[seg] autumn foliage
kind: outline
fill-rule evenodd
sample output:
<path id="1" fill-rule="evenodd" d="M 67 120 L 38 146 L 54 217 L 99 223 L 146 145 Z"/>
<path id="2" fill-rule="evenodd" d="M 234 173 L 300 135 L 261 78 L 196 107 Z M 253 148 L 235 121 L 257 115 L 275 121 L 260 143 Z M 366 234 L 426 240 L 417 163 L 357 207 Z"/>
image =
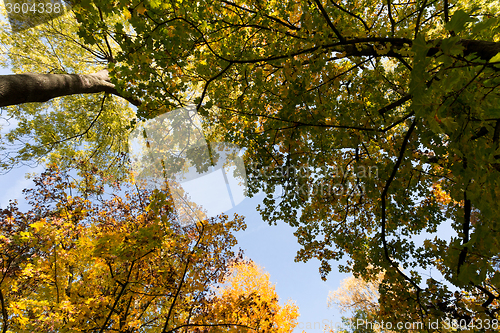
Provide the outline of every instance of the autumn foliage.
<path id="1" fill-rule="evenodd" d="M 35 179 L 36 187 L 25 191 L 31 210 L 22 213 L 15 202 L 1 212 L 0 237 L 0 284 L 1 332 L 192 332 L 209 328 L 211 332 L 229 332 L 243 326 L 253 332 L 270 332 L 291 332 L 291 322 L 297 315 L 295 308 L 281 308 L 277 303 L 277 296 L 268 285 L 251 286 L 254 295 L 268 301 L 272 311 L 263 313 L 262 303 L 240 303 L 238 298 L 218 297 L 214 291 L 215 286 L 221 284 L 241 259 L 241 255 L 232 251 L 237 239 L 231 233 L 246 227 L 240 216 L 230 219 L 224 215 L 208 220 L 181 226 L 176 219 L 168 191 L 147 191 L 125 184 L 117 185 L 105 193 L 96 184 L 95 175 L 87 174 L 81 182 L 75 182 L 68 174 L 52 168 Z M 252 316 L 240 317 L 227 315 L 232 310 L 246 312 L 260 312 L 258 319 Z"/>
<path id="2" fill-rule="evenodd" d="M 230 322 L 241 322 L 250 327 L 259 327 L 265 332 L 272 332 L 281 333 L 292 332 L 294 328 L 297 324 L 296 320 L 299 314 L 297 306 L 291 302 L 287 302 L 283 306 L 279 304 L 279 299 L 274 287 L 270 282 L 270 275 L 255 263 L 250 260 L 236 263 L 232 265 L 225 278 L 223 288 L 218 289 L 215 297 L 211 306 L 217 317 Z"/>

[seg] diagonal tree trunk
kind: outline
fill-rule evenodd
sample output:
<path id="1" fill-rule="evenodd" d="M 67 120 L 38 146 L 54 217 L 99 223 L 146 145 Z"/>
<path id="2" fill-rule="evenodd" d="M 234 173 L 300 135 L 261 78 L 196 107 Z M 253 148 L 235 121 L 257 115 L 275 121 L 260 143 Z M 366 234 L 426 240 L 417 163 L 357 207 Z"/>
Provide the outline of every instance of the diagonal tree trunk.
<path id="1" fill-rule="evenodd" d="M 109 76 L 107 70 L 102 70 L 96 73 L 80 75 L 78 74 L 34 74 L 0 75 L 0 107 L 25 103 L 36 102 L 45 102 L 53 98 L 76 94 L 84 94 L 104 92 L 110 93 L 125 98 L 131 103 L 136 106 L 140 106 L 140 101 L 130 98 L 126 98 L 120 95 L 115 88 L 114 84 L 110 82 Z"/>

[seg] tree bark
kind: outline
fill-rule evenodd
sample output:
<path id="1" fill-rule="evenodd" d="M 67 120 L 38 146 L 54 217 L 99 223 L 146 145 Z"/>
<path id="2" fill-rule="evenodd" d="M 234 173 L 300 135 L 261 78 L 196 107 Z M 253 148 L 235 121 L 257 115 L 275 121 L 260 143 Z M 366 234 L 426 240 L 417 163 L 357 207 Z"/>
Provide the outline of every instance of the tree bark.
<path id="1" fill-rule="evenodd" d="M 413 43 L 413 40 L 406 38 L 364 38 L 349 40 L 346 45 L 339 44 L 332 48 L 339 53 L 345 53 L 345 56 L 350 56 L 401 57 L 401 55 L 397 52 L 406 45 L 410 47 Z M 496 42 L 477 40 L 461 39 L 458 43 L 464 47 L 463 55 L 465 56 L 475 54 L 483 60 L 487 61 L 500 52 L 500 43 Z M 378 53 L 375 47 L 376 43 L 383 45 L 391 44 L 390 50 L 384 54 Z M 426 56 L 433 56 L 441 50 L 440 46 L 441 42 L 437 40 L 437 46 L 430 48 Z"/>
<path id="2" fill-rule="evenodd" d="M 136 106 L 140 106 L 140 101 L 133 99 L 121 96 L 110 81 L 107 70 L 102 70 L 96 73 L 80 75 L 76 74 L 32 74 L 0 75 L 0 107 L 25 103 L 36 102 L 46 102 L 53 98 L 77 94 L 84 94 L 105 92 L 113 94 L 124 98 Z"/>

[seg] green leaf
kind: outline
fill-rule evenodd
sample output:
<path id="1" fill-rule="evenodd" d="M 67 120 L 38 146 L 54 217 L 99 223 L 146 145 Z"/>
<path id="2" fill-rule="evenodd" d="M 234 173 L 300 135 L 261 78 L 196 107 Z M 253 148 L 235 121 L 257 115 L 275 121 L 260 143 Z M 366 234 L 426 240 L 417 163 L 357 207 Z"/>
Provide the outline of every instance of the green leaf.
<path id="1" fill-rule="evenodd" d="M 486 30 L 490 27 L 498 23 L 498 19 L 496 18 L 490 18 L 485 21 L 482 21 L 473 26 L 472 31 L 473 34 L 476 34 L 482 31 Z"/>
<path id="2" fill-rule="evenodd" d="M 451 117 L 446 117 L 440 119 L 442 123 L 447 129 L 452 131 L 457 130 L 459 126 L 457 122 L 453 120 L 455 119 Z"/>
<path id="3" fill-rule="evenodd" d="M 463 31 L 467 22 L 472 22 L 473 20 L 469 15 L 462 10 L 456 10 L 451 19 L 446 25 L 446 29 L 450 31 L 453 31 L 457 33 Z"/>
<path id="4" fill-rule="evenodd" d="M 456 56 L 462 53 L 464 49 L 464 46 L 458 43 L 459 42 L 459 38 L 460 37 L 457 36 L 446 39 L 444 39 L 441 44 L 441 49 L 445 55 L 446 54 Z"/>
<path id="5" fill-rule="evenodd" d="M 491 280 L 490 279 L 491 284 L 497 287 L 500 286 L 500 273 L 498 272 L 496 272 Z"/>

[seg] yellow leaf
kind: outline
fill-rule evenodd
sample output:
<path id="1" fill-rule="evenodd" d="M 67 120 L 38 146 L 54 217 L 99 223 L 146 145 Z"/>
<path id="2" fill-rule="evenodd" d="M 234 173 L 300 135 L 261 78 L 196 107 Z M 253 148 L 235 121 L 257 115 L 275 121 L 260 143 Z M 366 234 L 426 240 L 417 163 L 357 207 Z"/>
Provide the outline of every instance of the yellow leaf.
<path id="1" fill-rule="evenodd" d="M 131 14 L 130 11 L 126 10 L 124 10 L 123 13 L 125 20 L 129 20 L 131 18 Z"/>
<path id="2" fill-rule="evenodd" d="M 493 57 L 491 58 L 489 62 L 491 63 L 498 62 L 500 61 L 500 52 L 498 53 Z"/>
<path id="3" fill-rule="evenodd" d="M 143 3 L 141 3 L 136 9 L 137 13 L 141 15 L 145 15 L 143 14 L 148 10 L 145 8 Z"/>

